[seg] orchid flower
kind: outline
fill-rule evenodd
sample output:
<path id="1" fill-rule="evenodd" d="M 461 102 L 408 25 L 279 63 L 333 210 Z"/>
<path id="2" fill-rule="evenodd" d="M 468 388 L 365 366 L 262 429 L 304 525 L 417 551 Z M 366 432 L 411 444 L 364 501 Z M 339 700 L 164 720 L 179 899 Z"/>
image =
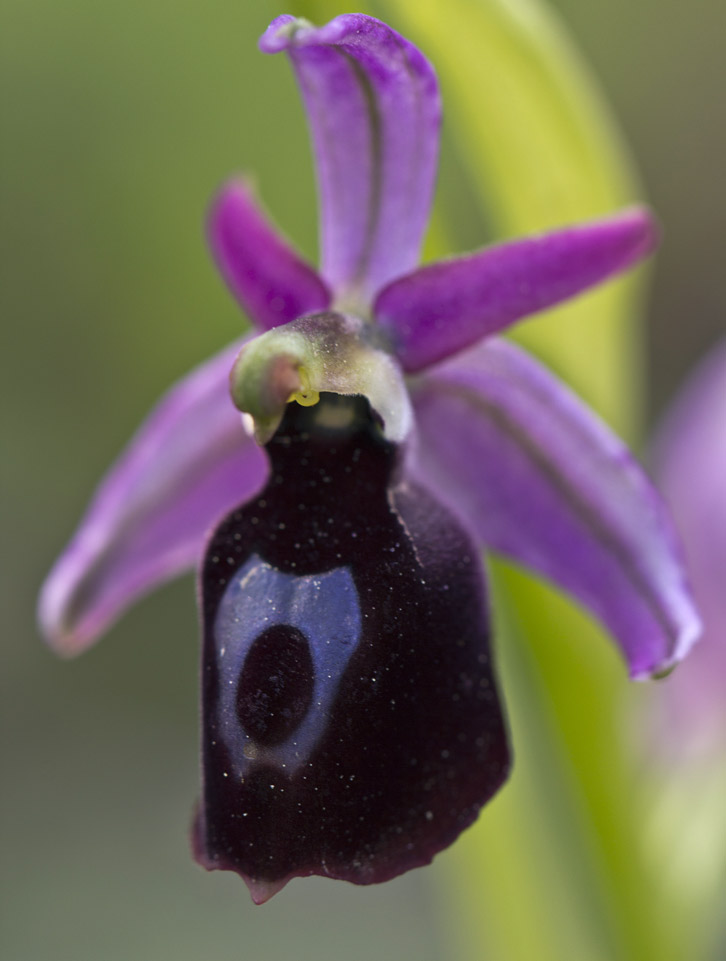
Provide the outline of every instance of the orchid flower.
<path id="1" fill-rule="evenodd" d="M 654 249 L 656 228 L 642 208 L 417 267 L 435 179 L 440 121 L 439 93 L 433 68 L 414 46 L 379 20 L 351 13 L 318 28 L 287 15 L 274 20 L 260 41 L 262 52 L 290 55 L 312 128 L 321 208 L 321 266 L 317 272 L 272 227 L 243 179 L 225 185 L 212 205 L 208 226 L 211 248 L 224 278 L 259 334 L 231 345 L 171 389 L 112 468 L 41 592 L 40 623 L 53 646 L 69 655 L 85 649 L 134 600 L 160 582 L 198 563 L 203 630 L 203 792 L 193 836 L 195 855 L 205 867 L 234 870 L 245 879 L 256 902 L 265 901 L 293 877 L 317 874 L 363 884 L 382 881 L 429 861 L 467 827 L 508 776 L 510 750 L 492 662 L 482 546 L 522 563 L 570 593 L 608 627 L 635 679 L 665 671 L 685 656 L 699 632 L 670 521 L 652 486 L 619 439 L 564 386 L 524 351 L 495 336 L 519 319 L 560 302 L 628 268 Z"/>
<path id="2" fill-rule="evenodd" d="M 685 932 L 687 947 L 684 958 L 715 958 L 723 956 L 724 932 L 723 900 L 726 880 L 726 824 L 723 813 L 726 790 L 726 596 L 723 591 L 726 564 L 726 343 L 723 339 L 696 369 L 666 415 L 655 437 L 653 457 L 656 476 L 681 532 L 695 599 L 703 620 L 703 636 L 687 663 L 640 699 L 630 727 L 642 735 L 635 741 L 640 767 L 648 772 L 645 799 L 647 811 L 642 838 L 645 853 L 658 872 L 672 912 Z"/>
<path id="3" fill-rule="evenodd" d="M 703 637 L 687 666 L 658 690 L 657 704 L 660 708 L 658 740 L 672 759 L 677 756 L 681 760 L 703 758 L 709 762 L 723 756 L 726 745 L 726 597 L 723 590 L 726 565 L 726 342 L 720 343 L 696 371 L 669 412 L 658 434 L 655 449 L 657 476 L 681 532 L 696 600 L 703 619 Z"/>

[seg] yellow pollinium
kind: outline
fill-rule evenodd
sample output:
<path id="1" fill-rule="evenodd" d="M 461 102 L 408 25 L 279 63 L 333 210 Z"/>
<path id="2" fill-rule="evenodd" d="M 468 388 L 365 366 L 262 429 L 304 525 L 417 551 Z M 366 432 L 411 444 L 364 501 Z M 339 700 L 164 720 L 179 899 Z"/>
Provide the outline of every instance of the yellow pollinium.
<path id="1" fill-rule="evenodd" d="M 320 396 L 320 392 L 311 386 L 309 375 L 305 367 L 301 366 L 297 368 L 297 372 L 300 382 L 300 387 L 291 393 L 288 399 L 288 403 L 294 401 L 302 406 L 307 407 L 314 406 L 319 402 Z"/>

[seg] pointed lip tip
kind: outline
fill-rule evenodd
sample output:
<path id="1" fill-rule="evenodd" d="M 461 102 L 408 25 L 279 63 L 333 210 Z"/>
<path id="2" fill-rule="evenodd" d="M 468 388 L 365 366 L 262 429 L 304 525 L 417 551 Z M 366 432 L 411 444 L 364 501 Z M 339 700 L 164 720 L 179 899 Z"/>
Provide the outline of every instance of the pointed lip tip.
<path id="1" fill-rule="evenodd" d="M 279 881 L 267 881 L 250 878 L 244 875 L 241 875 L 248 888 L 251 898 L 254 904 L 259 906 L 267 902 L 285 887 L 291 878 L 289 877 Z"/>
<path id="2" fill-rule="evenodd" d="M 267 880 L 249 877 L 240 868 L 224 858 L 210 856 L 207 850 L 205 839 L 206 830 L 203 804 L 199 801 L 195 806 L 190 835 L 190 840 L 193 858 L 199 865 L 207 871 L 223 870 L 235 873 L 243 880 L 249 891 L 252 900 L 255 905 L 263 905 L 283 889 L 292 878 L 299 876 L 293 873 L 279 880 Z"/>
<path id="3" fill-rule="evenodd" d="M 208 856 L 205 848 L 203 836 L 204 828 L 202 823 L 203 817 L 199 803 L 194 813 L 191 834 L 191 844 L 194 860 L 203 868 L 208 871 L 222 870 L 236 873 L 244 882 L 248 889 L 252 900 L 255 905 L 262 905 L 279 893 L 295 875 L 290 875 L 281 880 L 268 881 L 260 879 L 252 878 L 245 874 L 235 865 Z"/>

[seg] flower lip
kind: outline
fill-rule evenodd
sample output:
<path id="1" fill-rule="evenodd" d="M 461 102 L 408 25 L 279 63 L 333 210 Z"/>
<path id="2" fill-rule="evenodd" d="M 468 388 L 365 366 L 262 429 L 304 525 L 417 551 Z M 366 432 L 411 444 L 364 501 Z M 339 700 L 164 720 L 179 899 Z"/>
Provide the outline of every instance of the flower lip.
<path id="1" fill-rule="evenodd" d="M 320 430 L 313 407 L 287 406 L 281 427 L 267 446 L 273 464 L 267 489 L 224 519 L 209 543 L 202 572 L 204 640 L 203 664 L 204 794 L 195 832 L 195 856 L 205 867 L 237 871 L 247 883 L 256 902 L 266 900 L 293 877 L 317 874 L 363 884 L 381 882 L 428 861 L 468 826 L 506 777 L 509 766 L 507 739 L 492 669 L 484 580 L 476 546 L 450 512 L 404 475 L 400 450 L 380 433 L 366 398 L 323 394 L 320 404 L 351 409 L 351 427 L 345 432 Z M 282 666 L 272 677 L 249 658 L 276 625 Z M 280 723 L 264 713 L 288 710 L 284 738 L 260 739 L 256 732 Z"/>

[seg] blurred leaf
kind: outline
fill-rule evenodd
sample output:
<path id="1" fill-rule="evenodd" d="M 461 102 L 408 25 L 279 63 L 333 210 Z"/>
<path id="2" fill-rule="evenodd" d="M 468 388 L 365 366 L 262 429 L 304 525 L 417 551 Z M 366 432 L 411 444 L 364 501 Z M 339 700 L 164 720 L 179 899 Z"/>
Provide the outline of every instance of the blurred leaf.
<path id="1" fill-rule="evenodd" d="M 513 613 L 503 642 L 504 690 L 512 707 L 514 747 L 519 760 L 511 784 L 457 847 L 449 866 L 452 910 L 460 922 L 462 957 L 479 958 L 486 947 L 498 961 L 574 958 L 682 958 L 677 937 L 659 899 L 658 881 L 637 855 L 639 827 L 632 810 L 633 773 L 624 754 L 621 732 L 624 670 L 591 622 L 548 589 L 511 570 L 500 573 L 499 594 Z M 482 203 L 482 211 L 500 237 L 529 232 L 601 214 L 631 201 L 638 191 L 619 137 L 583 64 L 548 11 L 533 0 L 428 0 L 390 0 L 385 6 L 398 28 L 420 45 L 438 69 L 452 131 Z M 622 431 L 635 433 L 641 385 L 639 338 L 633 322 L 638 312 L 638 287 L 632 280 L 613 284 L 526 326 L 518 337 L 548 361 Z"/>
<path id="2" fill-rule="evenodd" d="M 483 208 L 498 238 L 528 233 L 597 216 L 632 202 L 639 195 L 632 170 L 608 111 L 584 64 L 549 11 L 534 0 L 452 0 L 443 7 L 437 0 L 391 0 L 385 6 L 397 15 L 400 28 L 418 42 L 434 63 L 441 79 L 446 121 L 460 149 Z M 531 347 L 575 385 L 619 430 L 631 430 L 638 368 L 632 325 L 635 292 L 632 283 L 619 281 L 536 320 L 516 333 L 518 339 Z M 616 386 L 612 372 L 619 372 Z"/>

